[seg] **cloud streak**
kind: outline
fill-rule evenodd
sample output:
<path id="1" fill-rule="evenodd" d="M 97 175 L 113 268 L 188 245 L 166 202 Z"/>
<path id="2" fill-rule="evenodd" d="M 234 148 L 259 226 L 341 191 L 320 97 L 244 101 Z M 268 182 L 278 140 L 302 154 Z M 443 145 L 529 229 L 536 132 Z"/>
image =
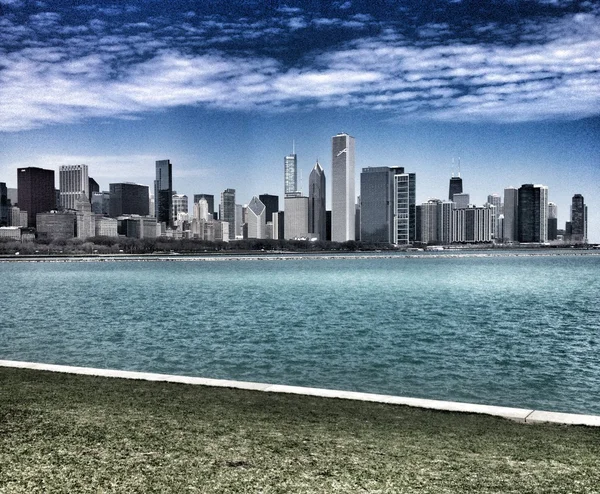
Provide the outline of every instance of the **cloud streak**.
<path id="1" fill-rule="evenodd" d="M 0 105 L 3 114 L 0 131 L 19 131 L 55 124 L 79 122 L 91 118 L 123 118 L 180 106 L 201 106 L 220 110 L 271 111 L 343 107 L 380 112 L 385 118 L 499 122 L 581 118 L 600 114 L 600 16 L 597 11 L 565 14 L 543 24 L 524 23 L 520 40 L 508 39 L 511 29 L 487 23 L 474 26 L 473 31 L 485 34 L 479 42 L 453 37 L 448 23 L 423 24 L 413 38 L 409 38 L 394 25 L 384 25 L 375 35 L 365 36 L 362 30 L 377 23 L 370 15 L 356 14 L 346 18 L 309 17 L 298 8 L 281 8 L 279 18 L 263 18 L 245 22 L 233 21 L 215 16 L 203 17 L 184 12 L 186 21 L 174 27 L 168 22 L 152 18 L 112 26 L 92 12 L 84 24 L 66 24 L 58 12 L 40 12 L 29 16 L 25 26 L 9 16 L 0 20 Z M 321 49 L 312 49 L 292 62 L 278 56 L 271 40 L 279 37 L 283 43 L 298 35 L 318 35 L 333 26 L 344 30 L 350 39 Z M 103 16 L 117 17 L 136 10 L 117 7 L 104 7 Z"/>

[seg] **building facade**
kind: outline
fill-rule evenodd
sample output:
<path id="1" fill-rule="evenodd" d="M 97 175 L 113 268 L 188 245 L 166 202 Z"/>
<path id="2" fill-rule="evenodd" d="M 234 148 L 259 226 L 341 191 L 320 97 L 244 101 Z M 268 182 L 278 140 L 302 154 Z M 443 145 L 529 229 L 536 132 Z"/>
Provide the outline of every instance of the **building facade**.
<path id="1" fill-rule="evenodd" d="M 221 199 L 219 219 L 228 223 L 229 235 L 229 240 L 234 240 L 236 237 L 236 212 L 235 189 L 227 189 L 221 193 Z"/>
<path id="2" fill-rule="evenodd" d="M 290 196 L 284 198 L 285 217 L 284 226 L 284 239 L 301 239 L 309 237 L 308 228 L 308 212 L 309 198 L 302 196 Z"/>
<path id="3" fill-rule="evenodd" d="M 298 194 L 297 171 L 297 157 L 295 153 L 293 153 L 284 157 L 284 190 L 285 196 L 294 196 Z"/>
<path id="4" fill-rule="evenodd" d="M 309 177 L 309 190 L 308 221 L 308 231 L 311 236 L 324 241 L 326 237 L 326 180 L 324 171 L 318 160 L 312 170 Z"/>
<path id="5" fill-rule="evenodd" d="M 343 132 L 332 137 L 332 241 L 343 242 L 355 239 L 355 138 Z"/>
<path id="6" fill-rule="evenodd" d="M 518 241 L 522 243 L 546 243 L 548 240 L 547 230 L 548 224 L 548 189 L 545 185 L 524 184 L 518 190 Z"/>
<path id="7" fill-rule="evenodd" d="M 266 238 L 266 206 L 262 203 L 258 197 L 254 196 L 248 205 L 246 217 L 247 229 L 247 238 L 260 239 Z"/>
<path id="8" fill-rule="evenodd" d="M 60 202 L 61 208 L 66 209 L 76 210 L 81 195 L 83 194 L 89 202 L 91 197 L 89 187 L 90 183 L 88 173 L 88 166 L 84 164 L 79 165 L 65 165 L 59 167 L 59 180 Z"/>
<path id="9" fill-rule="evenodd" d="M 36 228 L 37 224 L 37 214 L 42 213 L 49 212 L 57 209 L 55 187 L 55 174 L 54 170 L 43 169 L 34 167 L 20 168 L 17 171 L 18 205 L 21 211 L 26 211 L 28 216 L 28 226 Z"/>
<path id="10" fill-rule="evenodd" d="M 130 183 L 114 183 L 109 185 L 109 216 L 114 218 L 124 215 L 134 215 L 147 216 L 150 214 L 149 207 L 149 187 L 145 185 Z M 96 197 L 100 198 L 95 194 L 92 198 L 93 205 Z M 96 207 L 95 213 L 100 214 Z M 104 201 L 104 196 L 101 200 Z"/>
<path id="11" fill-rule="evenodd" d="M 503 213 L 504 217 L 503 224 L 503 241 L 507 243 L 518 241 L 518 189 L 513 187 L 504 188 L 504 200 Z"/>
<path id="12" fill-rule="evenodd" d="M 414 243 L 416 239 L 416 175 L 413 173 L 404 173 L 402 168 L 395 168 L 393 172 L 394 187 L 393 194 L 393 211 L 394 215 L 393 222 L 393 234 L 392 243 L 398 245 L 406 245 Z"/>
<path id="13" fill-rule="evenodd" d="M 454 201 L 454 194 L 463 194 L 463 187 L 462 178 L 459 176 L 456 177 L 452 176 L 449 182 L 449 190 L 448 201 Z"/>
<path id="14" fill-rule="evenodd" d="M 211 216 L 213 216 L 215 212 L 214 199 L 214 195 L 210 194 L 194 194 L 193 199 L 194 204 L 197 204 L 201 199 L 205 199 L 207 203 L 208 207 L 208 211 Z"/>
<path id="15" fill-rule="evenodd" d="M 584 198 L 581 194 L 575 194 L 572 199 L 571 210 L 571 242 L 578 243 L 587 243 L 587 206 L 585 205 Z"/>
<path id="16" fill-rule="evenodd" d="M 172 163 L 168 160 L 160 160 L 156 161 L 156 178 L 154 184 L 155 212 L 156 221 L 160 223 L 164 223 L 168 226 L 172 226 L 172 197 L 173 193 L 172 182 Z"/>
<path id="17" fill-rule="evenodd" d="M 360 210 L 361 214 L 360 229 L 360 240 L 364 242 L 377 243 L 393 243 L 394 211 L 394 172 L 388 167 L 368 167 L 362 169 L 360 180 Z M 404 168 L 397 168 L 398 173 L 404 173 Z"/>

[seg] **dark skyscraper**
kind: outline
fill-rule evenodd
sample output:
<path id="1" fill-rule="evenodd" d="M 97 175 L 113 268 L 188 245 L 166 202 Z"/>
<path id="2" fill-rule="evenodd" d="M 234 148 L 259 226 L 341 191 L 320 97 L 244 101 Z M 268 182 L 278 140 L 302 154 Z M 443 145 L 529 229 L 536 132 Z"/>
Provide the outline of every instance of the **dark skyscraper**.
<path id="1" fill-rule="evenodd" d="M 360 228 L 360 240 L 364 242 L 381 243 L 392 243 L 393 239 L 394 195 L 394 172 L 388 167 L 370 167 L 362 169 L 360 180 L 361 219 Z M 398 173 L 403 173 L 403 168 L 398 168 Z"/>
<path id="2" fill-rule="evenodd" d="M 220 220 L 228 222 L 229 226 L 229 240 L 231 241 L 235 240 L 236 220 L 235 222 L 236 212 L 235 193 L 235 189 L 227 189 L 221 193 Z"/>
<path id="3" fill-rule="evenodd" d="M 155 194 L 155 214 L 157 222 L 167 224 L 167 226 L 171 226 L 172 210 L 172 197 L 173 193 L 172 186 L 172 165 L 170 160 L 160 160 L 156 162 L 156 179 L 154 184 Z"/>
<path id="4" fill-rule="evenodd" d="M 55 171 L 33 167 L 19 168 L 17 172 L 18 195 L 19 199 L 18 207 L 23 211 L 27 211 L 28 219 L 28 226 L 32 227 L 36 227 L 36 214 L 46 212 L 56 209 L 55 178 Z"/>
<path id="5" fill-rule="evenodd" d="M 548 212 L 548 188 L 542 185 L 524 184 L 518 189 L 518 241 L 524 243 L 544 243 L 548 241 L 547 228 L 548 224 L 547 220 Z"/>
<path id="6" fill-rule="evenodd" d="M 460 194 L 464 191 L 463 190 L 462 178 L 459 176 L 455 177 L 453 175 L 450 179 L 449 186 L 449 195 L 448 199 L 453 202 L 453 198 L 454 194 Z"/>
<path id="7" fill-rule="evenodd" d="M 114 183 L 109 185 L 110 194 L 109 209 L 109 216 L 116 218 L 122 215 L 128 215 L 133 214 L 143 216 L 149 215 L 149 187 L 145 185 L 141 185 L 133 183 Z"/>
<path id="8" fill-rule="evenodd" d="M 575 194 L 572 199 L 571 212 L 571 241 L 580 243 L 583 242 L 587 242 L 587 207 L 584 202 L 584 197 L 580 194 Z"/>
<path id="9" fill-rule="evenodd" d="M 309 179 L 308 232 L 317 236 L 319 240 L 326 240 L 326 181 L 324 171 L 318 160 L 310 174 Z"/>
<path id="10" fill-rule="evenodd" d="M 273 213 L 277 213 L 279 210 L 279 196 L 275 195 L 267 194 L 262 194 L 257 197 L 266 207 L 266 215 L 265 217 L 267 222 L 272 222 L 272 217 Z"/>
<path id="11" fill-rule="evenodd" d="M 214 195 L 210 194 L 194 194 L 193 197 L 193 203 L 196 204 L 203 198 L 207 201 L 208 205 L 208 212 L 211 218 L 215 211 L 214 206 Z"/>
<path id="12" fill-rule="evenodd" d="M 8 218 L 9 214 L 8 203 L 8 193 L 7 188 L 5 183 L 0 182 L 0 226 L 9 226 L 9 222 Z"/>
<path id="13" fill-rule="evenodd" d="M 91 198 L 94 193 L 98 193 L 100 192 L 99 185 L 93 178 L 89 177 L 88 176 L 89 190 L 89 199 L 91 203 Z"/>

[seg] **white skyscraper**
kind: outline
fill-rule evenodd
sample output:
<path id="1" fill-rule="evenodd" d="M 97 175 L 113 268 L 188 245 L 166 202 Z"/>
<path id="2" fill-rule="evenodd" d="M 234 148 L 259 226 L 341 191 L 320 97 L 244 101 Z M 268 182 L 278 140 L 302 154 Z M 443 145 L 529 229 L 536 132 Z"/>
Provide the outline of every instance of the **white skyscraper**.
<path id="1" fill-rule="evenodd" d="M 332 187 L 332 241 L 343 242 L 355 239 L 355 139 L 348 134 L 340 133 L 332 138 L 332 171 L 331 175 Z"/>
<path id="2" fill-rule="evenodd" d="M 266 206 L 260 201 L 258 197 L 254 196 L 248 205 L 247 210 L 246 222 L 247 224 L 248 238 L 262 239 L 266 237 Z"/>
<path id="3" fill-rule="evenodd" d="M 80 165 L 65 165 L 59 167 L 60 206 L 65 209 L 77 209 L 76 205 L 79 201 L 81 194 L 85 194 L 85 197 L 90 201 L 88 166 L 84 164 Z"/>

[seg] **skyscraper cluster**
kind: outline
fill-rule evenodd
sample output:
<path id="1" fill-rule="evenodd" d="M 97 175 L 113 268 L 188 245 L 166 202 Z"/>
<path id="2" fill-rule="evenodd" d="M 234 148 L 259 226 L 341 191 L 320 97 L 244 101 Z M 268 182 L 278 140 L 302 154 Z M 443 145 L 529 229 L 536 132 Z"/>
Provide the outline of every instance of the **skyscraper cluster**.
<path id="1" fill-rule="evenodd" d="M 406 246 L 416 244 L 441 245 L 457 243 L 530 243 L 543 244 L 561 239 L 576 243 L 587 243 L 587 207 L 581 193 L 573 196 L 569 221 L 562 230 L 557 226 L 557 206 L 549 201 L 548 186 L 524 183 L 520 188 L 507 187 L 503 195 L 490 193 L 484 206 L 471 205 L 469 193 L 465 192 L 460 171 L 449 179 L 448 200 L 431 199 L 421 204 L 416 204 L 416 174 L 398 166 L 372 166 L 361 169 L 359 198 L 355 192 L 355 138 L 345 132 L 331 137 L 331 211 L 326 210 L 327 184 L 325 169 L 317 159 L 310 173 L 308 181 L 308 195 L 304 195 L 299 181 L 298 158 L 295 148 L 283 160 L 283 211 L 277 195 L 267 194 L 254 195 L 246 205 L 237 203 L 235 189 L 228 188 L 221 192 L 217 209 L 214 194 L 194 193 L 191 216 L 187 195 L 177 193 L 173 187 L 173 165 L 169 159 L 156 160 L 153 194 L 148 186 L 129 182 L 109 184 L 109 191 L 100 191 L 98 184 L 89 176 L 86 164 L 59 167 L 59 189 L 55 189 L 55 171 L 31 167 L 17 169 L 17 189 L 8 189 L 5 183 L 0 183 L 0 236 L 19 236 L 28 227 L 28 235 L 51 240 L 100 236 L 125 236 L 139 238 L 162 236 L 220 241 L 229 241 L 241 238 L 327 240 L 342 242 L 358 240 L 371 244 Z"/>

